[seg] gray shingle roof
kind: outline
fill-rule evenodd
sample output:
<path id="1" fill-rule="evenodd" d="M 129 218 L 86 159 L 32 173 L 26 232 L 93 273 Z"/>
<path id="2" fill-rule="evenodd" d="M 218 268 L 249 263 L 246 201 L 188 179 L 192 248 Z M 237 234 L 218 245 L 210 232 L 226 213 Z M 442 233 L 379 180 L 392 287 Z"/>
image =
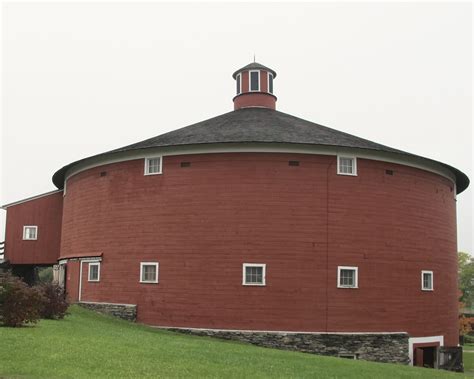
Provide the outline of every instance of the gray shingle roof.
<path id="1" fill-rule="evenodd" d="M 235 79 L 237 74 L 240 72 L 248 70 L 254 70 L 252 69 L 259 70 L 263 70 L 268 71 L 272 74 L 275 79 L 277 75 L 275 71 L 259 63 L 255 62 L 253 62 L 239 69 L 233 73 L 232 77 Z"/>
<path id="2" fill-rule="evenodd" d="M 383 145 L 308 121 L 274 110 L 263 108 L 242 108 L 189 126 L 95 156 L 96 157 L 129 151 L 152 148 L 161 147 L 224 143 L 263 143 L 313 145 L 352 148 L 392 153 L 399 155 L 415 157 L 428 161 L 437 163 L 449 169 L 456 177 L 458 192 L 462 192 L 470 184 L 467 176 L 460 171 L 448 165 Z M 66 170 L 70 167 L 85 160 L 80 160 L 64 167 L 54 174 L 53 181 L 58 188 L 62 188 Z"/>
<path id="3" fill-rule="evenodd" d="M 137 143 L 113 150 L 110 152 L 118 152 L 136 149 L 182 145 L 217 143 L 240 143 L 245 142 L 278 143 L 312 144 L 334 146 L 351 147 L 402 153 L 402 151 L 385 146 L 342 132 L 271 109 L 253 107 L 255 108 L 243 108 L 182 128 Z"/>

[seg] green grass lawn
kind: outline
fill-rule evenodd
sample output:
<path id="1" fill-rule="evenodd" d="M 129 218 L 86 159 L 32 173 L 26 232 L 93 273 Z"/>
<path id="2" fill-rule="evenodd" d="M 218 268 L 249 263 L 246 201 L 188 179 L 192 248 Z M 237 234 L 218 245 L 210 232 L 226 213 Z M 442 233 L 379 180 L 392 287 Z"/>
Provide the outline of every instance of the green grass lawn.
<path id="1" fill-rule="evenodd" d="M 20 328 L 0 328 L 0 377 L 13 378 L 124 378 L 179 377 L 193 378 L 208 377 L 245 378 L 249 377 L 276 378 L 436 378 L 463 378 L 462 374 L 390 364 L 382 364 L 327 357 L 263 348 L 245 344 L 208 338 L 183 335 L 134 324 L 100 315 L 73 305 L 70 316 L 60 321 L 43 320 L 35 326 Z"/>
<path id="2" fill-rule="evenodd" d="M 466 351 L 474 351 L 474 344 L 468 343 L 467 343 L 463 345 L 463 350 Z"/>

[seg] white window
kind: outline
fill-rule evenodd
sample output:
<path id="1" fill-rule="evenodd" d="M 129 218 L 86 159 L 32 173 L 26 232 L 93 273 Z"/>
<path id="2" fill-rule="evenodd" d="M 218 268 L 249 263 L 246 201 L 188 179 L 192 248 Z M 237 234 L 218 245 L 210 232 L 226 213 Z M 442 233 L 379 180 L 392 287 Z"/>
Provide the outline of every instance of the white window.
<path id="1" fill-rule="evenodd" d="M 23 240 L 37 240 L 38 234 L 38 227 L 36 226 L 24 226 L 23 229 Z"/>
<path id="2" fill-rule="evenodd" d="M 339 354 L 338 356 L 341 358 L 356 360 L 357 359 L 357 355 L 355 354 Z"/>
<path id="3" fill-rule="evenodd" d="M 273 73 L 272 75 L 269 71 L 268 76 L 268 81 L 267 79 L 268 85 L 268 92 L 272 94 L 273 94 Z"/>
<path id="4" fill-rule="evenodd" d="M 433 281 L 433 271 L 422 271 L 421 274 L 421 280 L 422 290 L 427 291 L 432 291 L 434 290 Z"/>
<path id="5" fill-rule="evenodd" d="M 241 93 L 241 74 L 238 74 L 236 77 L 236 87 L 237 85 L 236 91 L 237 95 Z"/>
<path id="6" fill-rule="evenodd" d="M 338 277 L 337 281 L 338 285 L 338 288 L 358 288 L 358 267 L 357 267 L 338 266 Z"/>
<path id="7" fill-rule="evenodd" d="M 159 263 L 157 262 L 141 262 L 140 265 L 140 282 L 143 283 L 158 283 L 158 279 Z"/>
<path id="8" fill-rule="evenodd" d="M 249 85 L 250 91 L 260 91 L 260 71 L 250 71 L 249 74 Z"/>
<path id="9" fill-rule="evenodd" d="M 243 285 L 247 285 L 264 286 L 266 285 L 266 264 L 243 263 Z"/>
<path id="10" fill-rule="evenodd" d="M 356 157 L 344 156 L 338 156 L 337 159 L 337 174 L 342 175 L 349 175 L 356 176 L 357 174 L 357 161 Z"/>
<path id="11" fill-rule="evenodd" d="M 145 175 L 152 175 L 161 174 L 162 172 L 162 158 L 161 156 L 159 157 L 145 158 Z"/>
<path id="12" fill-rule="evenodd" d="M 100 280 L 100 262 L 90 262 L 88 266 L 88 281 L 91 282 L 99 282 Z"/>

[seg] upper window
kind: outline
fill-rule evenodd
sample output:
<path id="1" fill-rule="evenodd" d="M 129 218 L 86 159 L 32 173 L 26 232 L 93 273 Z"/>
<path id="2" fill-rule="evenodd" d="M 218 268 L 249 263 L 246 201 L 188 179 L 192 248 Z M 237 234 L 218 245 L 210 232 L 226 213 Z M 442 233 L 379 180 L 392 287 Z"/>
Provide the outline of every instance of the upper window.
<path id="1" fill-rule="evenodd" d="M 337 173 L 340 175 L 349 175 L 356 176 L 357 174 L 357 160 L 355 157 L 345 156 L 338 156 L 337 159 Z"/>
<path id="2" fill-rule="evenodd" d="M 140 282 L 143 283 L 158 283 L 158 277 L 159 263 L 157 262 L 141 262 L 140 265 Z"/>
<path id="3" fill-rule="evenodd" d="M 23 240 L 37 240 L 38 232 L 38 227 L 36 226 L 24 226 L 23 229 Z"/>
<path id="4" fill-rule="evenodd" d="M 145 158 L 145 175 L 150 175 L 161 174 L 162 172 L 162 157 L 160 156 L 161 157 Z"/>
<path id="5" fill-rule="evenodd" d="M 358 288 L 358 269 L 357 267 L 353 267 L 339 266 L 338 269 L 338 287 L 341 288 Z"/>
<path id="6" fill-rule="evenodd" d="M 266 284 L 265 275 L 266 277 L 266 264 L 257 264 L 243 263 L 243 285 L 248 285 L 265 286 Z"/>
<path id="7" fill-rule="evenodd" d="M 421 279 L 422 283 L 422 290 L 429 291 L 433 291 L 433 271 L 422 271 Z"/>
<path id="8" fill-rule="evenodd" d="M 273 74 L 269 73 L 268 74 L 268 92 L 273 94 Z"/>
<path id="9" fill-rule="evenodd" d="M 250 71 L 250 77 L 249 75 L 250 85 L 250 91 L 260 91 L 260 71 Z"/>
<path id="10" fill-rule="evenodd" d="M 241 74 L 238 74 L 236 77 L 236 93 L 239 94 L 241 93 Z"/>
<path id="11" fill-rule="evenodd" d="M 100 279 L 100 262 L 90 262 L 88 268 L 89 266 L 88 275 L 88 281 L 91 282 L 98 282 Z"/>

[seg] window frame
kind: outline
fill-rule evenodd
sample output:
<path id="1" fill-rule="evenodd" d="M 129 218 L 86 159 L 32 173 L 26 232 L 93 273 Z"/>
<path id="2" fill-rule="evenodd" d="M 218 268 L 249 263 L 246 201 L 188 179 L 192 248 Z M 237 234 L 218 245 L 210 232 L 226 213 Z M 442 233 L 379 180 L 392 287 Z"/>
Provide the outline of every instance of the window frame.
<path id="1" fill-rule="evenodd" d="M 37 240 L 38 238 L 38 226 L 36 225 L 24 225 L 23 228 L 23 240 Z M 29 228 L 31 228 L 35 230 L 35 238 L 27 238 L 26 230 Z"/>
<path id="2" fill-rule="evenodd" d="M 267 91 L 269 94 L 273 94 L 273 81 L 274 77 L 272 73 L 271 72 L 267 72 Z M 272 87 L 270 91 L 270 88 L 270 76 L 272 79 Z"/>
<path id="3" fill-rule="evenodd" d="M 100 282 L 100 277 L 101 265 L 99 261 L 95 261 L 97 262 L 88 262 L 88 282 Z M 91 266 L 96 266 L 98 267 L 97 272 L 97 279 L 91 279 Z"/>
<path id="4" fill-rule="evenodd" d="M 237 92 L 236 90 L 237 95 L 240 95 L 242 92 L 242 73 L 238 73 L 236 76 L 236 83 L 238 83 L 238 88 L 236 88 Z"/>
<path id="5" fill-rule="evenodd" d="M 337 357 L 345 359 L 357 360 L 358 359 L 357 354 L 349 353 L 341 353 L 337 355 L 339 356 Z"/>
<path id="6" fill-rule="evenodd" d="M 422 270 L 421 273 L 421 290 L 424 291 L 434 291 L 434 274 L 432 270 Z M 426 274 L 430 274 L 431 282 L 431 288 L 426 288 L 424 285 L 424 275 Z"/>
<path id="7" fill-rule="evenodd" d="M 159 282 L 159 262 L 140 262 L 140 273 L 139 282 L 145 284 L 158 284 Z M 156 276 L 155 280 L 152 281 L 148 280 L 143 280 L 143 271 L 144 266 L 155 266 L 156 268 Z"/>
<path id="8" fill-rule="evenodd" d="M 338 266 L 337 275 L 337 288 L 350 289 L 358 289 L 358 283 L 359 285 L 358 278 L 358 267 L 354 266 Z M 342 285 L 340 280 L 341 278 L 341 270 L 353 270 L 355 273 L 354 282 L 354 286 Z"/>
<path id="9" fill-rule="evenodd" d="M 337 174 L 340 175 L 353 176 L 357 176 L 357 158 L 356 156 L 348 155 L 337 155 Z M 352 159 L 353 161 L 353 171 L 354 172 L 350 173 L 341 172 L 341 159 Z"/>
<path id="10" fill-rule="evenodd" d="M 260 70 L 250 70 L 248 75 L 249 77 L 249 92 L 260 92 L 261 88 L 260 84 L 261 78 Z M 251 81 L 252 76 L 252 72 L 256 72 L 258 75 L 257 81 L 258 87 L 256 90 L 252 90 L 252 85 L 251 87 L 252 79 Z"/>
<path id="11" fill-rule="evenodd" d="M 159 156 L 145 157 L 144 160 L 144 174 L 145 176 L 154 175 L 158 175 L 162 174 L 163 168 L 163 156 L 161 155 L 157 155 Z M 155 172 L 151 173 L 149 171 L 149 166 L 150 168 L 149 162 L 155 159 L 159 159 L 160 165 L 160 167 L 159 172 Z"/>
<path id="12" fill-rule="evenodd" d="M 243 263 L 243 272 L 242 285 L 245 286 L 266 286 L 266 264 L 260 263 Z M 246 268 L 249 267 L 258 267 L 262 268 L 262 283 L 247 283 L 246 280 Z"/>

